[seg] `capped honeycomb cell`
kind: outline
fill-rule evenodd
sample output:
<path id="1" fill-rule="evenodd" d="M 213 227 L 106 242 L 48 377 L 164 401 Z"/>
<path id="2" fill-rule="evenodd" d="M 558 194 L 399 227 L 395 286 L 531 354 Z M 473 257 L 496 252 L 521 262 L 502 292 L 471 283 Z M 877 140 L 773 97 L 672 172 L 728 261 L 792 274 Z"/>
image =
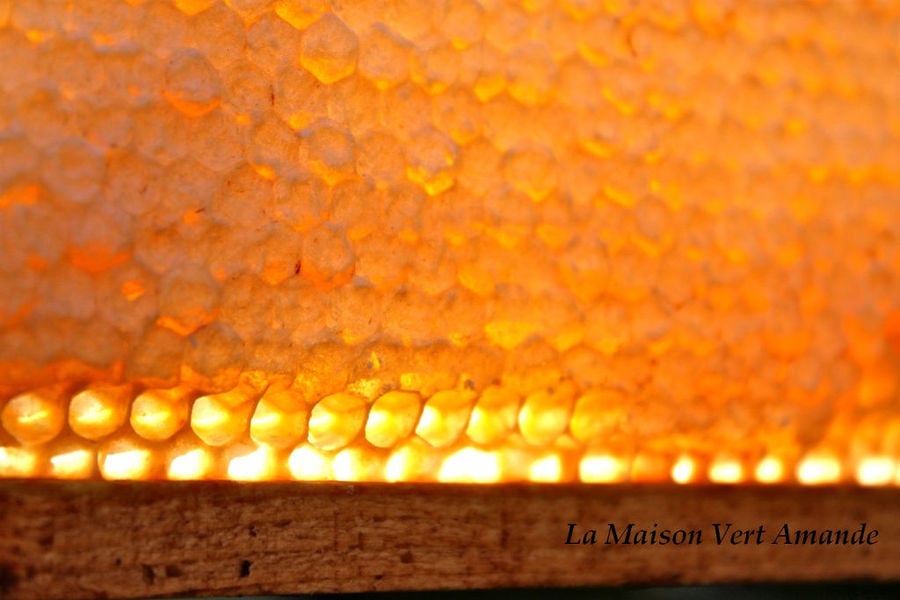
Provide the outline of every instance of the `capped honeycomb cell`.
<path id="1" fill-rule="evenodd" d="M 325 225 L 321 225 L 310 231 L 304 236 L 302 246 L 302 263 L 299 269 L 303 277 L 319 288 L 326 289 L 336 288 L 350 281 L 353 275 L 355 262 L 353 250 L 343 233 Z"/>
<path id="2" fill-rule="evenodd" d="M 166 68 L 164 96 L 176 109 L 189 116 L 202 116 L 217 107 L 221 99 L 222 85 L 218 74 L 215 70 L 203 56 L 195 52 L 186 52 L 175 56 L 169 61 Z"/>
<path id="3" fill-rule="evenodd" d="M 184 336 L 189 335 L 214 319 L 218 303 L 218 284 L 205 270 L 195 267 L 187 266 L 170 272 L 163 281 L 160 291 L 160 315 L 156 321 L 159 325 Z"/>
<path id="4" fill-rule="evenodd" d="M 383 26 L 377 26 L 365 33 L 361 47 L 358 65 L 360 74 L 371 79 L 379 89 L 385 90 L 404 81 L 409 76 L 409 66 L 406 58 L 408 49 L 403 40 L 399 39 Z"/>
<path id="5" fill-rule="evenodd" d="M 349 178 L 355 172 L 356 156 L 355 141 L 348 132 L 331 121 L 325 120 L 318 120 L 307 129 L 304 134 L 307 145 L 305 149 L 308 154 L 311 169 L 331 186 L 343 180 Z"/>
<path id="6" fill-rule="evenodd" d="M 351 30 L 334 14 L 327 14 L 305 29 L 301 49 L 300 64 L 324 84 L 332 84 L 352 74 L 356 69 L 359 52 L 359 44 L 356 34 Z"/>
<path id="7" fill-rule="evenodd" d="M 73 140 L 64 142 L 45 162 L 44 178 L 49 188 L 63 199 L 71 202 L 84 203 L 89 201 L 98 193 L 104 177 L 105 168 L 103 158 L 96 153 L 92 148 L 82 141 Z"/>

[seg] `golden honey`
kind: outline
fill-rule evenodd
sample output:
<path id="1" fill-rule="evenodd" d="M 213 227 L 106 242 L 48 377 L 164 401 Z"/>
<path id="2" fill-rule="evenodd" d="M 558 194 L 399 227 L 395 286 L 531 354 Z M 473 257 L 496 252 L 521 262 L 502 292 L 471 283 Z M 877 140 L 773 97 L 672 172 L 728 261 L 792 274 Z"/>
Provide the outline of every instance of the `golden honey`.
<path id="1" fill-rule="evenodd" d="M 894 3 L 672 1 L 668 2 L 312 0 L 0 0 L 0 476 L 57 478 L 531 482 L 822 483 L 900 485 L 900 77 L 900 11 Z"/>

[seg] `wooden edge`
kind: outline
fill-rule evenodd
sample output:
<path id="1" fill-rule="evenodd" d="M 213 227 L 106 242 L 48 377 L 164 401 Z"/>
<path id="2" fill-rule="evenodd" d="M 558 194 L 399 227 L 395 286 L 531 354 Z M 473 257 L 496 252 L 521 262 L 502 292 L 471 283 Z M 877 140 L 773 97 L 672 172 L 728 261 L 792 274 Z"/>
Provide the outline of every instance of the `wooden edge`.
<path id="1" fill-rule="evenodd" d="M 807 581 L 900 580 L 900 489 L 694 486 L 661 486 L 334 484 L 200 482 L 116 483 L 0 480 L 0 598 L 127 598 L 184 595 L 282 594 L 384 590 Z M 784 532 L 795 542 L 797 531 L 816 529 L 816 543 L 785 544 Z M 848 544 L 820 544 L 825 531 L 846 530 Z M 693 543 L 673 544 L 678 530 L 700 530 Z M 656 533 L 656 543 L 639 544 L 641 529 Z M 717 543 L 715 522 L 721 534 L 731 524 L 722 544 Z M 631 539 L 624 543 L 631 522 Z"/>

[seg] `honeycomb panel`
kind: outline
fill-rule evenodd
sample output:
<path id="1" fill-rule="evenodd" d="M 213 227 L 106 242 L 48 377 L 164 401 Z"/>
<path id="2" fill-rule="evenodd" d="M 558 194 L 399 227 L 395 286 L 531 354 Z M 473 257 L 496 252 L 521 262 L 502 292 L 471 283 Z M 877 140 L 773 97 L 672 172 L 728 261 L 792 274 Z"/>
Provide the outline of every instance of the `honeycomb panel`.
<path id="1" fill-rule="evenodd" d="M 892 2 L 583 2 L 572 0 L 321 1 L 315 0 L 6 0 L 0 12 L 0 476 L 131 479 L 251 479 L 612 483 L 629 481 L 900 484 L 900 12 Z"/>

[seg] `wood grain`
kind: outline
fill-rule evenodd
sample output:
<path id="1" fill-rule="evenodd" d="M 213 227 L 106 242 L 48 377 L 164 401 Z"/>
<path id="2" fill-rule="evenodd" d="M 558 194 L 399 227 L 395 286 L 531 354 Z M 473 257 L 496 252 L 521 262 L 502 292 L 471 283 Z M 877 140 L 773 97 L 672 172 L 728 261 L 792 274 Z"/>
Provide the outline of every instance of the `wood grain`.
<path id="1" fill-rule="evenodd" d="M 382 590 L 772 581 L 900 580 L 900 491 L 893 489 L 756 487 L 592 486 L 505 486 L 298 484 L 52 482 L 54 481 L 0 481 L 0 597 L 12 599 L 55 598 L 127 598 L 182 595 L 338 592 Z M 879 531 L 876 544 L 859 546 L 772 545 L 768 542 L 782 523 L 798 528 L 854 529 L 862 522 Z M 609 523 L 653 528 L 701 528 L 705 537 L 700 545 L 603 545 Z M 719 546 L 712 535 L 713 522 L 732 523 L 736 529 L 765 525 L 767 542 L 762 545 Z M 566 544 L 569 523 L 598 530 L 599 545 Z"/>

